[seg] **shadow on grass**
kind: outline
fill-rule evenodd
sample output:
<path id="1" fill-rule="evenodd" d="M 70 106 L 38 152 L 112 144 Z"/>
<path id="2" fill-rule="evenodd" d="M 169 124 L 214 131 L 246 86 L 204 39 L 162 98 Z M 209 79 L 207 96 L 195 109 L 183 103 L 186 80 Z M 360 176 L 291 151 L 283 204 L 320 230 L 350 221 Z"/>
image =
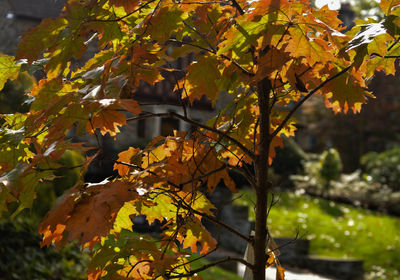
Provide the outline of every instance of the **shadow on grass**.
<path id="1" fill-rule="evenodd" d="M 341 208 L 338 204 L 331 201 L 320 199 L 322 200 L 318 200 L 318 205 L 322 212 L 323 212 L 334 217 L 341 217 L 345 215 L 345 214 L 341 209 Z"/>

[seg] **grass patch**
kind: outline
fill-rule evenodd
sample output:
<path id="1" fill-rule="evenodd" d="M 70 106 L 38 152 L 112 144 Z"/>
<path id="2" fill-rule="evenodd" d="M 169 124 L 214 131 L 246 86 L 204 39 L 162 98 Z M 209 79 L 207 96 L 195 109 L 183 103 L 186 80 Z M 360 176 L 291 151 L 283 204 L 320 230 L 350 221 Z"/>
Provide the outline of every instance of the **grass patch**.
<path id="1" fill-rule="evenodd" d="M 217 279 L 236 280 L 240 280 L 243 279 L 236 274 L 232 272 L 223 269 L 217 266 L 213 266 L 197 274 L 204 280 L 213 280 Z M 196 261 L 191 264 L 193 270 L 201 267 L 207 264 L 209 264 L 209 262 L 203 258 Z M 193 255 L 192 259 L 198 256 L 194 255 Z"/>
<path id="2" fill-rule="evenodd" d="M 298 195 L 291 193 L 281 193 L 279 197 L 279 203 L 272 208 L 268 219 L 270 233 L 276 237 L 293 237 L 298 230 L 300 236 L 311 241 L 310 254 L 340 258 L 358 258 L 364 260 L 364 266 L 369 275 L 369 279 L 400 279 L 399 267 L 400 259 L 400 219 L 375 212 L 304 195 Z M 254 220 L 253 206 L 255 201 L 255 193 L 250 190 L 242 190 L 240 199 L 235 200 L 235 203 L 249 206 L 250 212 L 250 218 Z"/>

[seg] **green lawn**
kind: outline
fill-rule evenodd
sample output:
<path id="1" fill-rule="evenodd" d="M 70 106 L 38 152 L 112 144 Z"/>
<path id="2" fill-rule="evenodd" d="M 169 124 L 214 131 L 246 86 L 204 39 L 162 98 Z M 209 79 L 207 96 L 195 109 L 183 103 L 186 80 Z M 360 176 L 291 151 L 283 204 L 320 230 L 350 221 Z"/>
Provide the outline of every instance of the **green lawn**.
<path id="1" fill-rule="evenodd" d="M 223 269 L 217 266 L 213 266 L 203 271 L 198 273 L 199 276 L 201 276 L 202 280 L 214 280 L 218 279 L 235 280 L 239 280 L 243 279 L 236 274 L 232 272 Z M 192 269 L 196 269 L 201 267 L 207 264 L 209 264 L 209 261 L 208 261 L 203 258 L 200 259 L 192 263 L 191 266 Z M 189 259 L 199 258 L 197 257 L 199 256 L 194 255 Z"/>
<path id="2" fill-rule="evenodd" d="M 364 260 L 366 270 L 369 274 L 369 279 L 400 279 L 400 218 L 393 217 L 359 208 L 354 207 L 304 195 L 298 195 L 290 193 L 279 194 L 279 203 L 272 208 L 269 217 L 269 228 L 273 237 L 294 237 L 297 230 L 301 236 L 311 241 L 310 253 L 315 255 L 345 258 L 359 258 Z M 255 194 L 250 190 L 244 190 L 240 192 L 242 197 L 234 202 L 244 205 L 250 205 L 249 209 L 253 209 Z M 254 213 L 250 210 L 250 216 L 254 220 Z"/>

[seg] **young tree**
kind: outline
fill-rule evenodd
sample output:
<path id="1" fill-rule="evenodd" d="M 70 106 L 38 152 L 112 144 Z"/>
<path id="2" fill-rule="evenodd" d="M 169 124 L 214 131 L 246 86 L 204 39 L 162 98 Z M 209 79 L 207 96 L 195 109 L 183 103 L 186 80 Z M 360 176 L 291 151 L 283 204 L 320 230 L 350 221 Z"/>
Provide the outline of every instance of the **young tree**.
<path id="1" fill-rule="evenodd" d="M 121 126 L 141 119 L 165 117 L 176 118 L 199 128 L 192 135 L 179 131 L 167 137 L 156 137 L 143 149 L 132 147 L 120 153 L 113 165 L 119 176 L 97 183 L 84 183 L 83 179 L 61 198 L 40 225 L 44 246 L 53 243 L 58 247 L 76 241 L 79 246 L 88 247 L 93 256 L 88 273 L 90 279 L 175 279 L 196 279 L 198 272 L 218 263 L 233 261 L 241 262 L 251 270 L 253 279 L 265 279 L 265 268 L 274 261 L 273 250 L 266 251 L 269 237 L 267 226 L 268 198 L 272 187 L 268 177 L 268 169 L 273 159 L 275 147 L 282 145 L 281 135 L 293 136 L 296 128 L 293 113 L 314 94 L 324 95 L 326 106 L 337 112 L 360 111 L 363 103 L 374 96 L 367 90 L 365 81 L 378 70 L 391 74 L 395 72 L 395 61 L 400 53 L 400 17 L 399 1 L 382 0 L 380 5 L 386 17 L 381 23 L 373 20 L 361 22 L 346 34 L 342 34 L 337 12 L 323 8 L 319 10 L 310 7 L 308 1 L 292 0 L 269 0 L 257 1 L 235 0 L 202 1 L 182 0 L 69 0 L 58 19 L 46 19 L 36 28 L 24 35 L 18 48 L 17 59 L 4 55 L 0 57 L 0 89 L 7 79 L 15 79 L 21 69 L 31 69 L 43 66 L 46 76 L 37 82 L 28 94 L 33 100 L 29 112 L 2 116 L 0 155 L 1 173 L 0 206 L 3 211 L 11 204 L 18 204 L 13 216 L 32 205 L 36 188 L 40 181 L 54 179 L 54 172 L 63 168 L 57 161 L 65 151 L 95 149 L 96 153 L 76 168 L 83 168 L 82 175 L 101 150 L 101 145 L 90 147 L 71 142 L 67 135 L 72 129 L 76 135 L 88 134 L 96 139 L 107 133 L 115 138 Z M 206 193 L 211 195 L 221 179 L 230 190 L 235 191 L 235 185 L 227 171 L 236 168 L 245 176 L 257 194 L 255 235 L 248 237 L 214 218 L 213 206 L 207 198 Z M 152 85 L 163 79 L 162 71 L 171 71 L 170 62 L 189 53 L 196 53 L 196 59 L 176 81 L 176 93 L 182 101 L 183 114 L 145 112 L 135 100 L 135 92 L 142 80 Z M 197 269 L 191 269 L 187 256 L 189 251 L 205 256 L 216 248 L 216 241 L 201 223 L 204 219 L 230 231 L 249 243 L 254 250 L 254 261 L 229 257 Z M 191 119 L 187 108 L 204 95 L 214 104 L 222 92 L 231 96 L 233 101 L 205 124 Z M 160 240 L 132 233 L 132 217 L 143 213 L 150 223 L 158 220 L 164 223 Z M 76 67 L 75 59 L 80 59 L 92 40 L 97 40 L 98 52 L 81 67 Z M 278 265 L 277 279 L 283 279 L 283 269 Z M 123 111 L 131 112 L 135 117 L 127 118 Z"/>

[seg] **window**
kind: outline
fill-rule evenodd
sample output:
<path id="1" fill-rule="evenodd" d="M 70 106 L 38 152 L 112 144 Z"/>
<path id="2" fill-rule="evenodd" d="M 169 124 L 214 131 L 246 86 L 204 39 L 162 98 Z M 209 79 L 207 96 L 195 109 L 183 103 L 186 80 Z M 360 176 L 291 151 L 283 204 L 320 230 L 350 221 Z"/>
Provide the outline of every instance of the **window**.
<path id="1" fill-rule="evenodd" d="M 162 118 L 161 121 L 161 135 L 164 136 L 172 135 L 173 134 L 173 130 L 179 130 L 179 120 L 172 118 Z"/>

